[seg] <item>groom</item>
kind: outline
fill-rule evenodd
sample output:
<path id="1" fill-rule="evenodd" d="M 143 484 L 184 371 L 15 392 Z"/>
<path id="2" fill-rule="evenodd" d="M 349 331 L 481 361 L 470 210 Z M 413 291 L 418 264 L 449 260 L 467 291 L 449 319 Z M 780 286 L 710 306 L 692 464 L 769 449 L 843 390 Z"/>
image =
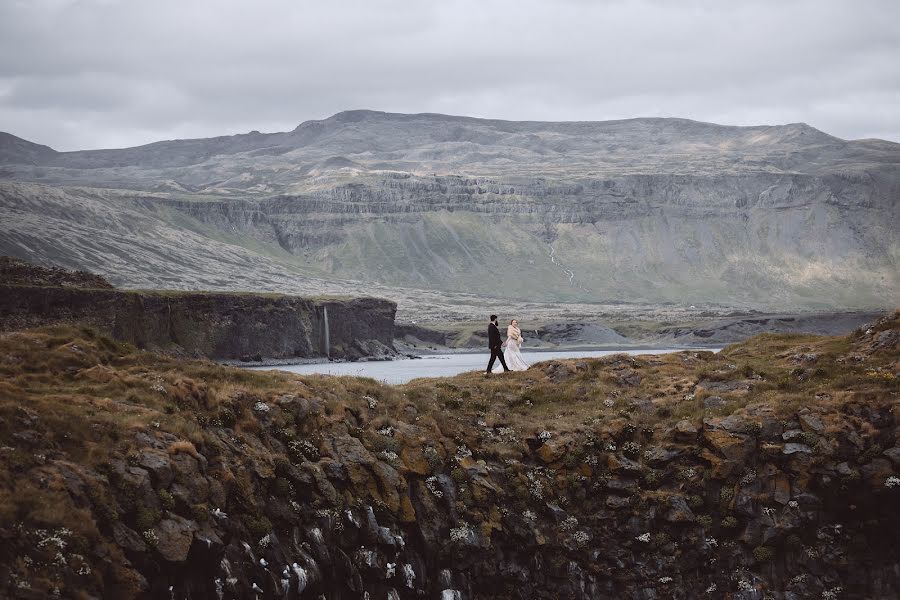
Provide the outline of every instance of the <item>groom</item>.
<path id="1" fill-rule="evenodd" d="M 495 360 L 499 358 L 500 362 L 503 367 L 505 372 L 509 371 L 504 358 L 501 347 L 502 345 L 502 338 L 497 323 L 498 315 L 490 315 L 490 323 L 488 327 L 488 333 L 489 347 L 491 354 L 489 362 L 486 370 L 486 374 L 491 374 Z"/>

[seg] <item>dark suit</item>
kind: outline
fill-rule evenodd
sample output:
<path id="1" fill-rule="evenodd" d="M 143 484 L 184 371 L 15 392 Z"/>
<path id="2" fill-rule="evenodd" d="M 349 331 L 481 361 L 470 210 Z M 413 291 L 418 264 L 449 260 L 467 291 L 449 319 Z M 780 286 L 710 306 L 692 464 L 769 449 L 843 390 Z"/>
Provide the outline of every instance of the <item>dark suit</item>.
<path id="1" fill-rule="evenodd" d="M 509 371 L 502 352 L 502 339 L 499 329 L 495 323 L 491 322 L 488 328 L 488 334 L 489 348 L 491 352 L 491 356 L 486 371 L 487 373 L 491 373 L 495 360 L 499 358 L 499 360 L 505 371 Z"/>

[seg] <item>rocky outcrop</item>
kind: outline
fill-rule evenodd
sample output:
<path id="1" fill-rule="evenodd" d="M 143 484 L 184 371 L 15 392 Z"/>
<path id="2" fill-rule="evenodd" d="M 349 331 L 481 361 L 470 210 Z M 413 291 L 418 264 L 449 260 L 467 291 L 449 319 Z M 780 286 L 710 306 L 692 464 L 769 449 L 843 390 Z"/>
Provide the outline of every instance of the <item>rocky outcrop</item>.
<path id="1" fill-rule="evenodd" d="M 695 327 L 661 327 L 653 333 L 654 341 L 693 344 L 725 344 L 743 340 L 762 333 L 807 333 L 821 335 L 833 335 L 846 333 L 873 321 L 881 315 L 876 312 L 845 312 L 843 313 L 824 313 L 800 315 L 773 315 L 761 314 L 714 320 Z"/>
<path id="2" fill-rule="evenodd" d="M 897 503 L 900 498 L 900 416 L 896 397 L 900 365 L 900 312 L 851 337 L 817 339 L 766 336 L 722 351 L 543 363 L 500 380 L 467 375 L 395 388 L 353 378 L 310 379 L 261 375 L 247 384 L 246 373 L 142 354 L 78 332 L 0 337 L 0 365 L 10 382 L 0 396 L 0 492 L 1 578 L 10 597 L 29 598 L 53 593 L 132 598 L 565 598 L 720 598 L 752 599 L 895 598 L 900 592 Z M 33 375 L 20 365 L 24 358 L 47 366 L 47 387 L 36 390 Z M 706 388 L 715 388 L 723 404 L 705 409 Z M 129 410 L 129 430 L 108 427 Z"/>
<path id="3" fill-rule="evenodd" d="M 7 256 L 0 256 L 0 285 L 5 286 L 15 285 L 22 286 L 66 287 L 94 289 L 110 289 L 114 286 L 101 276 L 83 271 L 71 271 L 54 266 L 39 266 Z"/>
<path id="4" fill-rule="evenodd" d="M 2 259 L 0 265 L 0 332 L 41 326 L 76 323 L 93 327 L 115 338 L 143 348 L 170 351 L 200 357 L 252 361 L 267 359 L 311 358 L 324 357 L 350 359 L 392 357 L 396 304 L 373 298 L 327 298 L 311 299 L 288 296 L 239 293 L 140 291 L 116 290 L 102 278 L 88 273 L 41 267 L 10 259 Z"/>
<path id="5" fill-rule="evenodd" d="M 173 351 L 216 359 L 247 360 L 329 357 L 333 358 L 390 357 L 393 353 L 393 323 L 396 305 L 390 301 L 372 298 L 338 299 L 310 299 L 286 296 L 227 293 L 188 293 L 31 287 L 27 286 L 0 286 L 0 331 L 63 323 L 82 323 L 142 348 Z"/>

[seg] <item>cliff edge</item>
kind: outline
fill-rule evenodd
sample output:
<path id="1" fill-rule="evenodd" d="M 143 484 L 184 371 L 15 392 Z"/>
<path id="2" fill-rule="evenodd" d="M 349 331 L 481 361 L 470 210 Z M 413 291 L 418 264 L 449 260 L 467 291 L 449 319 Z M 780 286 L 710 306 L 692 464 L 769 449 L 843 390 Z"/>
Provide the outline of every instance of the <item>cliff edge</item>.
<path id="1" fill-rule="evenodd" d="M 102 278 L 88 273 L 73 273 L 57 268 L 48 269 L 5 258 L 0 264 L 0 331 L 10 331 L 46 325 L 79 324 L 93 327 L 117 339 L 149 350 L 162 350 L 188 356 L 251 361 L 266 359 L 312 358 L 324 357 L 349 359 L 393 357 L 395 303 L 377 298 L 305 298 L 275 294 L 224 292 L 135 291 L 115 289 Z"/>
<path id="2" fill-rule="evenodd" d="M 53 328 L 0 335 L 0 580 L 8 597 L 223 598 L 624 598 L 723 598 L 741 599 L 896 598 L 900 593 L 900 514 L 900 311 L 846 337 L 765 334 L 715 353 L 691 351 L 667 355 L 542 362 L 527 371 L 488 378 L 471 374 L 392 387 L 371 380 L 254 372 L 148 353 L 81 329 Z"/>

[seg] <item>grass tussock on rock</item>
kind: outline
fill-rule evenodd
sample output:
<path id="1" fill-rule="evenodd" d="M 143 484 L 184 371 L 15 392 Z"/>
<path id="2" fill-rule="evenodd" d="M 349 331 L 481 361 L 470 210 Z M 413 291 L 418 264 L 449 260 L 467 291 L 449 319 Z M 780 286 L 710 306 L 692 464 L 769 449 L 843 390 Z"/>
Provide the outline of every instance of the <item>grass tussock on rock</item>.
<path id="1" fill-rule="evenodd" d="M 253 372 L 144 352 L 85 330 L 61 326 L 0 336 L 0 584 L 0 595 L 18 598 L 69 597 L 284 598 L 349 597 L 394 598 L 723 598 L 889 598 L 900 593 L 896 540 L 900 494 L 899 407 L 900 313 L 841 338 L 763 335 L 715 354 L 709 352 L 545 362 L 525 372 L 483 377 L 474 373 L 389 387 L 368 379 Z"/>

